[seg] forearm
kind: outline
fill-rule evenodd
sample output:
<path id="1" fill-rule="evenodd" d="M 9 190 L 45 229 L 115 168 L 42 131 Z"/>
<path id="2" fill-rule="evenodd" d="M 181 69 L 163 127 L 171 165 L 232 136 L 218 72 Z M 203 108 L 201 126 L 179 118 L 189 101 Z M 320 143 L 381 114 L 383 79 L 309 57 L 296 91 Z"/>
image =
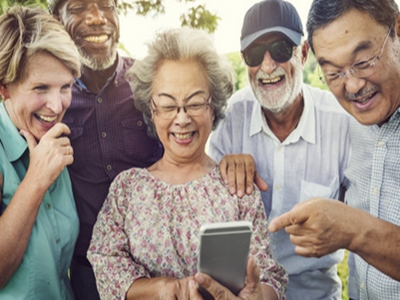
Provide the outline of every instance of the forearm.
<path id="1" fill-rule="evenodd" d="M 261 286 L 262 290 L 263 300 L 279 300 L 278 296 L 274 289 L 270 286 L 266 284 L 262 284 Z"/>
<path id="2" fill-rule="evenodd" d="M 24 179 L 21 183 L 4 212 L 0 218 L 0 232 L 2 233 L 0 237 L 0 287 L 3 287 L 8 281 L 18 267 L 25 253 L 41 202 L 46 191 L 34 180 Z"/>
<path id="3" fill-rule="evenodd" d="M 393 224 L 374 217 L 367 213 L 361 212 L 357 223 L 358 225 L 358 233 L 354 239 L 351 242 L 347 249 L 357 254 L 370 264 L 385 274 L 396 280 L 400 280 L 400 258 L 399 254 L 400 244 L 400 227 Z"/>
<path id="4" fill-rule="evenodd" d="M 162 292 L 166 285 L 173 279 L 166 277 L 157 277 L 155 278 L 142 278 L 138 279 L 130 286 L 126 295 L 126 300 L 136 300 L 157 299 L 160 291 Z"/>

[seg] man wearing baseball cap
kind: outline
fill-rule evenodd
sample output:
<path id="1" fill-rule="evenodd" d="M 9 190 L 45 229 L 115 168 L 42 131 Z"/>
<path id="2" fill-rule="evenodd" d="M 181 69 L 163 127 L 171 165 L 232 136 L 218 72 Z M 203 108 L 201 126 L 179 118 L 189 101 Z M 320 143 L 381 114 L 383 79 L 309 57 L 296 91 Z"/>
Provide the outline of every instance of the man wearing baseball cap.
<path id="1" fill-rule="evenodd" d="M 267 216 L 271 220 L 289 210 L 295 205 L 311 197 L 342 199 L 347 183 L 343 173 L 349 163 L 349 116 L 337 103 L 331 93 L 303 84 L 303 68 L 307 58 L 309 47 L 307 42 L 303 42 L 303 26 L 297 11 L 289 2 L 278 0 L 266 0 L 255 4 L 247 12 L 244 18 L 241 37 L 241 54 L 247 69 L 250 86 L 235 93 L 230 100 L 227 115 L 210 138 L 209 154 L 218 161 L 223 155 L 233 153 L 248 153 L 254 157 L 259 174 L 269 185 L 268 191 L 261 192 Z M 271 248 L 275 259 L 285 267 L 289 275 L 289 281 L 286 294 L 288 300 L 341 299 L 341 282 L 337 274 L 336 264 L 342 260 L 344 251 L 338 251 L 321 258 L 305 258 L 295 253 L 295 248 L 284 230 L 271 235 Z"/>

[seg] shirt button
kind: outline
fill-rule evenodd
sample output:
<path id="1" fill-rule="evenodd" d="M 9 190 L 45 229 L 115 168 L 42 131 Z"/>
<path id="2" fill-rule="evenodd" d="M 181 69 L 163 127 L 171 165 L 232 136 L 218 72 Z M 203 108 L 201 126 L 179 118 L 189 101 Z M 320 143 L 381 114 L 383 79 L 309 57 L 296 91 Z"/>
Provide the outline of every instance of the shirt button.
<path id="1" fill-rule="evenodd" d="M 379 143 L 378 141 L 378 146 L 380 147 L 384 147 L 385 146 L 385 142 L 384 141 L 380 141 Z"/>
<path id="2" fill-rule="evenodd" d="M 141 127 L 143 123 L 142 121 L 138 121 L 137 124 L 140 128 Z"/>
<path id="3" fill-rule="evenodd" d="M 56 238 L 56 243 L 59 244 L 60 242 L 60 238 Z"/>
<path id="4" fill-rule="evenodd" d="M 102 132 L 102 134 L 101 134 L 103 138 L 106 138 L 107 135 L 106 132 Z"/>
<path id="5" fill-rule="evenodd" d="M 102 103 L 103 99 L 102 101 L 102 98 L 99 98 L 97 99 L 98 103 Z"/>
<path id="6" fill-rule="evenodd" d="M 51 208 L 51 204 L 50 203 L 46 203 L 45 205 L 46 209 L 50 209 Z"/>
<path id="7" fill-rule="evenodd" d="M 378 188 L 374 188 L 376 189 L 373 189 L 373 195 L 378 195 L 379 193 L 379 192 Z"/>
<path id="8" fill-rule="evenodd" d="M 282 146 L 278 146 L 277 149 L 277 151 L 280 151 L 278 152 L 282 151 L 283 147 Z"/>
<path id="9" fill-rule="evenodd" d="M 278 192 L 280 189 L 280 185 L 276 185 L 275 188 Z"/>
<path id="10" fill-rule="evenodd" d="M 107 170 L 110 171 L 112 170 L 112 166 L 111 165 L 107 165 Z"/>

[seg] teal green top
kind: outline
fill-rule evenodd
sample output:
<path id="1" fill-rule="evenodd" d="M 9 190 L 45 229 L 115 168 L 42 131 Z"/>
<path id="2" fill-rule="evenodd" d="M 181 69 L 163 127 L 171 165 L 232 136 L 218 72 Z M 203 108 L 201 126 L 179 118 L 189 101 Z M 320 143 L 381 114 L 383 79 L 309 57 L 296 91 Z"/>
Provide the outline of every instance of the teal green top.
<path id="1" fill-rule="evenodd" d="M 20 265 L 8 282 L 0 291 L 0 300 L 31 299 L 51 300 L 66 299 L 74 299 L 68 276 L 68 272 L 79 228 L 79 222 L 73 197 L 70 179 L 66 167 L 46 193 L 39 209 L 37 218 L 31 233 L 30 239 L 22 261 Z M 0 217 L 6 209 L 26 173 L 29 162 L 29 150 L 26 142 L 12 122 L 5 109 L 3 101 L 0 105 L 0 171 L 3 177 L 3 185 L 1 189 L 2 198 L 0 212 Z"/>

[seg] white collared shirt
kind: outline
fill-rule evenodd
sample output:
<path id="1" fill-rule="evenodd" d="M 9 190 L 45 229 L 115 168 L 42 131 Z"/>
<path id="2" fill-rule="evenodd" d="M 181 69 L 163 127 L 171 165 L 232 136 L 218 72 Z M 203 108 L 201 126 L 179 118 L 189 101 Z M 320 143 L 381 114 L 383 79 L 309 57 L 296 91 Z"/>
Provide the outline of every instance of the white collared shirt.
<path id="1" fill-rule="evenodd" d="M 225 118 L 210 137 L 208 153 L 218 162 L 224 154 L 247 153 L 252 155 L 256 162 L 258 172 L 269 185 L 268 191 L 262 193 L 263 202 L 269 221 L 285 212 L 291 210 L 295 204 L 313 197 L 318 197 L 338 199 L 343 191 L 343 186 L 347 186 L 347 182 L 344 176 L 344 170 L 348 167 L 350 153 L 349 126 L 350 117 L 343 109 L 331 93 L 303 84 L 302 89 L 304 101 L 304 109 L 298 125 L 288 137 L 282 142 L 274 135 L 268 126 L 263 111 L 249 86 L 235 93 L 229 101 L 229 106 Z M 297 255 L 287 233 L 283 230 L 277 233 L 271 234 L 271 248 L 275 259 L 285 267 L 289 275 L 305 275 L 302 279 L 307 280 L 307 272 L 317 270 L 325 270 L 335 266 L 343 258 L 343 251 L 339 251 L 321 258 L 307 258 Z M 332 283 L 337 282 L 337 291 L 342 287 L 336 274 L 329 278 L 320 275 L 320 282 L 314 284 L 321 287 L 321 299 L 332 299 Z M 308 295 L 306 289 L 302 295 Z M 326 287 L 331 290 L 325 291 Z M 291 284 L 289 279 L 289 289 Z"/>

